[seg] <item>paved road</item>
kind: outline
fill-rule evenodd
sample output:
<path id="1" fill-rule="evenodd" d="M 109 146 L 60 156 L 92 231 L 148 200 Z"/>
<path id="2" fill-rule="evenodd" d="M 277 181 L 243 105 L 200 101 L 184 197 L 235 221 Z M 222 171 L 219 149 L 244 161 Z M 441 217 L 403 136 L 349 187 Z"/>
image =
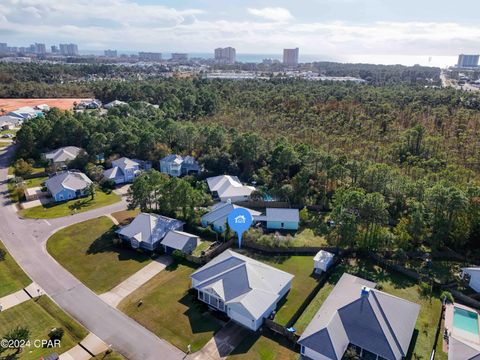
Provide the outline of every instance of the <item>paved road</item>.
<path id="1" fill-rule="evenodd" d="M 6 183 L 9 160 L 14 149 L 10 147 L 0 153 L 0 235 L 1 239 L 11 254 L 32 280 L 41 286 L 48 295 L 63 309 L 88 329 L 129 359 L 148 360 L 160 360 L 181 359 L 186 355 L 170 344 L 155 335 L 122 313 L 107 304 L 55 261 L 45 250 L 46 241 L 52 233 L 63 227 L 79 222 L 124 209 L 126 205 L 124 201 L 99 209 L 62 218 L 45 220 L 20 219 L 17 215 L 13 206 L 9 203 Z"/>

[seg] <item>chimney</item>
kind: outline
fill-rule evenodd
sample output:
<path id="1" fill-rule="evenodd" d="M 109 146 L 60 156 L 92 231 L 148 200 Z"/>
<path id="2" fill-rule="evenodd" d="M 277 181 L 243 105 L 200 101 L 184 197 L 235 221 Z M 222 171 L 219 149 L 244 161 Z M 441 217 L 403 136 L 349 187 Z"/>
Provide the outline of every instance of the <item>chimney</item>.
<path id="1" fill-rule="evenodd" d="M 364 286 L 363 286 L 361 290 L 361 297 L 364 298 L 368 298 L 370 290 L 368 287 Z"/>

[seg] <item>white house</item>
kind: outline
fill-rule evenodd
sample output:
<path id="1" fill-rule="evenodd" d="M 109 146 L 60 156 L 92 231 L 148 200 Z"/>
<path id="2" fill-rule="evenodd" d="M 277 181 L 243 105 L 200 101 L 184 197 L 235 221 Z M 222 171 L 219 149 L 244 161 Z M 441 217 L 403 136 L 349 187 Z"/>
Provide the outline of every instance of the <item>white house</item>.
<path id="1" fill-rule="evenodd" d="M 117 184 L 129 183 L 133 181 L 140 173 L 141 166 L 138 162 L 125 157 L 112 161 L 112 168 L 105 170 L 103 174 L 105 178 L 113 180 Z"/>
<path id="2" fill-rule="evenodd" d="M 294 276 L 290 274 L 230 250 L 226 250 L 191 275 L 192 287 L 198 291 L 198 299 L 212 307 L 227 314 L 229 318 L 253 331 L 258 330 L 265 318 L 268 318 L 277 307 L 278 302 L 287 294 L 291 287 L 291 282 Z"/>
<path id="3" fill-rule="evenodd" d="M 462 273 L 461 275 L 462 279 L 469 277 L 469 286 L 478 293 L 480 292 L 480 267 L 471 267 L 467 268 L 462 268 Z"/>
<path id="4" fill-rule="evenodd" d="M 179 155 L 174 154 L 170 154 L 159 161 L 160 167 L 160 172 L 168 174 L 172 176 L 176 176 L 196 174 L 200 173 L 201 169 L 197 161 L 191 156 L 187 156 L 183 157 Z"/>
<path id="5" fill-rule="evenodd" d="M 214 197 L 218 197 L 223 203 L 228 201 L 233 202 L 247 201 L 250 197 L 251 193 L 255 191 L 255 187 L 243 185 L 240 181 L 237 176 L 223 175 L 219 175 L 221 176 L 211 177 L 206 179 L 210 190 Z"/>
<path id="6" fill-rule="evenodd" d="M 314 267 L 316 272 L 326 272 L 332 263 L 333 262 L 334 254 L 331 253 L 323 250 L 321 250 L 315 255 L 314 260 Z"/>
<path id="7" fill-rule="evenodd" d="M 113 101 L 108 103 L 104 105 L 105 110 L 106 109 L 110 109 L 114 107 L 128 105 L 127 103 L 122 101 L 116 100 Z"/>
<path id="8" fill-rule="evenodd" d="M 40 110 L 36 110 L 32 107 L 26 106 L 27 107 L 22 107 L 8 113 L 7 116 L 14 117 L 22 120 L 26 120 L 30 119 L 35 118 L 40 115 L 42 115 L 42 113 Z"/>

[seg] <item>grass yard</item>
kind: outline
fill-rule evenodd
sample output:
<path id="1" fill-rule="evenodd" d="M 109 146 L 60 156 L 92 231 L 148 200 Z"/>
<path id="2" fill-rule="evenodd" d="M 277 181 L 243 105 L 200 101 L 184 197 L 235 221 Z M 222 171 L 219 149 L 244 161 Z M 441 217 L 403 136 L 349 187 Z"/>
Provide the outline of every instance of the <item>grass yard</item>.
<path id="1" fill-rule="evenodd" d="M 314 247 L 329 246 L 324 236 L 315 235 L 312 229 L 307 228 L 302 230 L 295 235 L 292 242 L 292 247 Z"/>
<path id="2" fill-rule="evenodd" d="M 131 249 L 123 245 L 113 243 L 117 236 L 114 232 L 115 227 L 112 221 L 107 217 L 101 217 L 76 224 L 63 229 L 54 234 L 47 242 L 47 250 L 58 262 L 87 286 L 98 294 L 108 291 L 149 263 L 151 259 L 148 254 Z"/>
<path id="3" fill-rule="evenodd" d="M 335 269 L 329 280 L 310 304 L 294 326 L 298 333 L 302 333 L 315 314 L 328 296 L 336 283 L 344 272 L 359 276 L 363 278 L 377 282 L 377 286 L 382 286 L 382 291 L 416 303 L 422 305 L 416 325 L 416 331 L 414 334 L 415 344 L 412 354 L 413 358 L 425 359 L 429 359 L 433 347 L 435 334 L 441 311 L 441 303 L 438 298 L 434 297 L 430 298 L 421 294 L 420 287 L 409 279 L 402 275 L 386 271 L 369 261 L 351 259 L 345 261 Z M 443 359 L 441 355 L 439 354 L 438 358 Z"/>
<path id="4" fill-rule="evenodd" d="M 196 247 L 192 253 L 193 256 L 201 256 L 202 251 L 206 251 L 211 245 L 213 243 L 212 241 L 208 241 L 202 240 L 198 246 Z"/>
<path id="5" fill-rule="evenodd" d="M 90 359 L 93 360 L 125 360 L 125 358 L 120 354 L 114 351 L 110 352 L 111 353 L 104 352 Z"/>
<path id="6" fill-rule="evenodd" d="M 265 256 L 247 251 L 239 251 L 245 255 L 271 265 L 295 276 L 293 280 L 291 289 L 284 300 L 280 304 L 275 319 L 276 322 L 282 325 L 286 325 L 304 301 L 307 296 L 312 292 L 318 282 L 317 277 L 313 273 L 313 260 L 312 256 Z"/>
<path id="7" fill-rule="evenodd" d="M 1 355 L 5 356 L 10 355 L 8 359 L 36 360 L 54 352 L 60 354 L 68 350 L 76 345 L 80 341 L 87 336 L 88 332 L 59 308 L 46 296 L 42 296 L 36 300 L 30 300 L 0 313 L 0 336 L 19 326 L 28 328 L 30 332 L 30 340 L 41 339 L 48 339 L 48 333 L 53 328 L 62 328 L 65 332 L 61 342 L 61 348 L 36 348 L 32 346 L 24 349 L 21 353 L 16 356 L 13 355 L 14 351 L 8 351 Z"/>
<path id="8" fill-rule="evenodd" d="M 46 180 L 48 180 L 48 176 L 43 176 L 41 177 L 32 178 L 24 180 L 25 184 L 25 187 L 29 188 L 36 187 L 42 187 Z"/>
<path id="9" fill-rule="evenodd" d="M 19 290 L 25 287 L 31 283 L 31 281 L 6 250 L 2 243 L 0 241 L 0 254 L 5 252 L 5 256 L 3 260 L 0 260 L 0 297 L 6 296 Z"/>
<path id="10" fill-rule="evenodd" d="M 90 196 L 80 199 L 76 199 L 57 204 L 53 203 L 47 204 L 43 206 L 39 206 L 28 209 L 23 209 L 19 211 L 19 215 L 26 218 L 38 218 L 43 219 L 67 216 L 77 213 L 91 210 L 112 204 L 120 201 L 121 197 L 113 193 L 108 194 L 101 191 L 97 190 L 95 197 L 92 201 Z"/>
<path id="11" fill-rule="evenodd" d="M 220 323 L 209 314 L 206 306 L 196 299 L 196 295 L 189 292 L 191 284 L 190 275 L 196 269 L 187 262 L 173 264 L 152 279 L 120 303 L 119 309 L 160 337 L 165 339 L 182 350 L 187 352 L 187 347 L 190 343 L 192 352 L 200 350 L 213 336 L 221 327 Z M 139 299 L 143 301 L 142 305 L 138 306 Z"/>
<path id="12" fill-rule="evenodd" d="M 9 146 L 11 143 L 12 142 L 2 141 L 0 139 L 0 148 L 3 148 Z"/>
<path id="13" fill-rule="evenodd" d="M 262 333 L 264 334 L 255 333 L 251 333 L 240 345 L 235 348 L 227 359 L 228 360 L 295 360 L 299 359 L 299 353 L 292 348 L 292 344 L 282 337 L 267 330 Z"/>
<path id="14" fill-rule="evenodd" d="M 139 209 L 135 209 L 133 210 L 127 210 L 116 212 L 111 214 L 119 223 L 120 226 L 124 226 L 127 225 L 139 214 L 140 210 Z"/>

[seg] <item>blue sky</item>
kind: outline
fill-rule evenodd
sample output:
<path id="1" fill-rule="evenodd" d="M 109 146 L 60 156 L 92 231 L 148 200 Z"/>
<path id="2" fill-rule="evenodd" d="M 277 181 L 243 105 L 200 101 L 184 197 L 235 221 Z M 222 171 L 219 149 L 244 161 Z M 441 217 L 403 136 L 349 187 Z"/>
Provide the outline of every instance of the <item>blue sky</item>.
<path id="1" fill-rule="evenodd" d="M 0 0 L 0 41 L 15 45 L 27 45 L 34 42 L 42 42 L 48 45 L 64 42 L 78 42 L 80 49 L 99 50 L 105 49 L 194 52 L 211 52 L 217 46 L 235 46 L 238 53 L 280 53 L 283 47 L 300 47 L 301 54 L 320 54 L 330 57 L 348 57 L 354 55 L 370 56 L 377 55 L 404 56 L 451 56 L 463 52 L 480 52 L 480 0 L 465 0 L 461 2 L 438 0 L 316 0 L 264 1 L 166 0 L 162 1 L 148 0 Z"/>

